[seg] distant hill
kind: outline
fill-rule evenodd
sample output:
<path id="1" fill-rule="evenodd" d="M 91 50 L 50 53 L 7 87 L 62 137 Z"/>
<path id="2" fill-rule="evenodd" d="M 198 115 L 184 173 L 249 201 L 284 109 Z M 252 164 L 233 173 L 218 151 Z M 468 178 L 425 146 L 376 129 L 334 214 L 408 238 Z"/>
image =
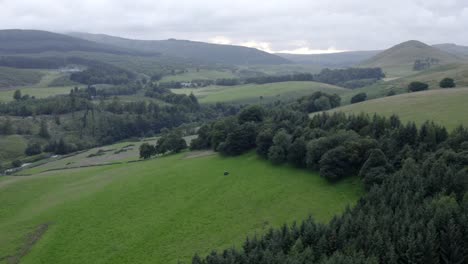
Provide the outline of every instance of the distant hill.
<path id="1" fill-rule="evenodd" d="M 360 66 L 365 67 L 381 67 L 389 76 L 405 76 L 414 73 L 413 67 L 418 59 L 422 65 L 428 64 L 428 67 L 453 63 L 463 62 L 462 58 L 434 47 L 428 45 L 419 41 L 412 40 L 410 41 L 404 42 L 384 51 L 361 63 Z"/>
<path id="2" fill-rule="evenodd" d="M 298 54 L 278 53 L 278 55 L 295 63 L 309 65 L 316 65 L 322 67 L 336 68 L 345 67 L 350 67 L 360 63 L 368 59 L 382 51 L 351 51 L 349 52 L 344 52 L 325 54 Z"/>
<path id="3" fill-rule="evenodd" d="M 148 53 L 109 45 L 90 41 L 61 34 L 54 33 L 46 31 L 34 30 L 24 30 L 11 29 L 7 30 L 0 30 L 0 54 L 4 55 L 37 53 L 50 52 L 69 52 L 73 51 L 90 52 L 95 52 L 126 55 L 148 55 Z"/>
<path id="4" fill-rule="evenodd" d="M 463 56 L 468 57 L 468 46 L 463 46 L 450 43 L 445 43 L 447 44 L 437 44 L 432 46 L 434 47 L 444 51 L 458 56 Z"/>
<path id="5" fill-rule="evenodd" d="M 79 38 L 104 44 L 116 46 L 124 48 L 149 52 L 157 52 L 165 55 L 206 62 L 209 63 L 228 64 L 243 65 L 268 64 L 285 64 L 290 62 L 286 59 L 276 55 L 261 51 L 257 49 L 240 46 L 228 45 L 223 45 L 192 41 L 186 40 L 177 40 L 173 39 L 165 40 L 139 40 L 129 39 L 101 34 L 77 33 L 70 33 L 70 35 Z"/>
<path id="6" fill-rule="evenodd" d="M 443 125 L 450 130 L 455 128 L 460 125 L 468 126 L 468 115 L 466 115 L 466 102 L 468 99 L 468 88 L 456 88 L 454 89 L 441 89 L 419 92 L 407 93 L 389 97 L 380 98 L 337 108 L 329 111 L 332 112 L 342 112 L 352 114 L 358 114 L 362 112 L 367 113 L 371 115 L 375 113 L 389 117 L 393 114 L 398 115 L 403 122 L 413 121 L 420 125 L 427 120 L 432 120 L 439 124 Z"/>

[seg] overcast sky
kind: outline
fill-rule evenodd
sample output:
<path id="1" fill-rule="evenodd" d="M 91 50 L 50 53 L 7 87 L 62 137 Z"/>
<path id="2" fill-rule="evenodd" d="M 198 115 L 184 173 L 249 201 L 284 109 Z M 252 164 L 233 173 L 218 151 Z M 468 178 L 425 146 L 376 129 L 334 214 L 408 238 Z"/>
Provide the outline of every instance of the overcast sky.
<path id="1" fill-rule="evenodd" d="M 10 28 L 37 29 L 64 32 L 76 31 L 107 34 L 140 39 L 166 39 L 171 38 L 195 40 L 226 44 L 234 44 L 255 47 L 271 52 L 285 51 L 299 53 L 316 53 L 341 50 L 360 50 L 383 49 L 410 39 L 416 39 L 431 44 L 447 42 L 468 45 L 468 0 L 391 0 L 385 1 L 371 0 L 256 0 L 119 0 L 0 0 L 0 27 L 4 29 Z"/>

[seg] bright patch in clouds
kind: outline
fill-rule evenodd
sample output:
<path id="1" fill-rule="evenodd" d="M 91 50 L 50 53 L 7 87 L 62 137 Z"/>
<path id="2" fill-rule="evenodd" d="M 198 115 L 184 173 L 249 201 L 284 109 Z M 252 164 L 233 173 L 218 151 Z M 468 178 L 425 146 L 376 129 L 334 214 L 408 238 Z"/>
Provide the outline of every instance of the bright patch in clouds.
<path id="1" fill-rule="evenodd" d="M 340 50 L 333 47 L 326 49 L 313 49 L 303 45 L 305 44 L 301 41 L 296 42 L 302 44 L 300 47 L 291 49 L 281 50 L 276 50 L 272 47 L 272 43 L 266 42 L 261 42 L 250 40 L 252 41 L 237 42 L 233 42 L 230 38 L 223 36 L 215 36 L 217 37 L 209 38 L 209 42 L 216 44 L 231 45 L 236 45 L 254 48 L 267 52 L 272 53 L 279 53 L 302 54 L 322 54 L 344 52 L 348 50 Z"/>

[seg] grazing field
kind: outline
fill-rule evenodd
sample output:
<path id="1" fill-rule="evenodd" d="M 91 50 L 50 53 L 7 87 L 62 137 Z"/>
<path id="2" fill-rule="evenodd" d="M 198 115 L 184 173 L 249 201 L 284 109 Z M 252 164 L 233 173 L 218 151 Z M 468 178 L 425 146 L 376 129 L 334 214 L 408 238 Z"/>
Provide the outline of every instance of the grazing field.
<path id="1" fill-rule="evenodd" d="M 3 135 L 1 136 L 0 137 L 0 167 L 2 166 L 4 162 L 13 160 L 21 157 L 24 156 L 24 152 L 27 146 L 27 141 L 23 136 L 19 135 L 9 135 L 7 136 Z"/>
<path id="2" fill-rule="evenodd" d="M 427 120 L 432 120 L 445 126 L 450 130 L 461 124 L 468 126 L 468 88 L 456 88 L 454 89 L 440 89 L 421 92 L 410 93 L 371 100 L 360 103 L 349 105 L 331 110 L 332 112 L 339 111 L 356 114 L 362 112 L 371 114 L 376 113 L 387 116 L 394 114 L 398 115 L 403 121 L 413 121 L 420 125 Z"/>
<path id="3" fill-rule="evenodd" d="M 51 96 L 64 94 L 68 94 L 73 87 L 74 86 L 67 86 L 63 87 L 53 87 L 31 88 L 17 88 L 21 90 L 22 95 L 26 95 L 27 94 L 36 98 L 45 98 Z M 0 102 L 8 102 L 13 100 L 13 95 L 16 89 L 14 90 L 8 90 L 0 91 Z"/>
<path id="4" fill-rule="evenodd" d="M 384 97 L 391 91 L 393 91 L 398 94 L 407 92 L 408 84 L 414 81 L 426 82 L 429 86 L 429 89 L 439 89 L 439 82 L 443 79 L 447 77 L 454 79 L 458 87 L 464 87 L 468 86 L 468 64 L 450 64 L 448 65 L 440 66 L 405 77 L 401 78 L 389 78 L 385 81 L 381 81 L 375 84 L 366 87 L 355 89 L 353 91 L 342 96 L 344 104 L 348 104 L 352 96 L 363 91 L 367 94 L 369 99 Z"/>
<path id="5" fill-rule="evenodd" d="M 271 227 L 275 227 L 312 215 L 321 222 L 326 222 L 349 205 L 354 204 L 363 192 L 358 178 L 353 177 L 332 185 L 314 173 L 285 166 L 273 166 L 269 162 L 259 159 L 254 152 L 237 157 L 226 158 L 210 153 L 188 152 L 140 162 L 47 172 L 30 176 L 4 176 L 0 183 L 0 260 L 9 261 L 21 258 L 21 263 L 166 263 L 189 262 L 194 253 L 207 254 L 210 250 L 240 245 L 247 235 L 261 234 Z M 231 173 L 227 176 L 223 175 L 224 170 Z"/>
<path id="6" fill-rule="evenodd" d="M 194 88 L 182 89 L 172 89 L 173 93 L 186 94 L 193 93 L 199 100 L 202 103 L 231 102 L 242 103 L 256 103 L 269 102 L 277 100 L 292 99 L 311 94 L 314 92 L 320 91 L 340 94 L 350 90 L 347 89 L 328 84 L 313 82 L 279 82 L 281 83 L 257 84 L 250 84 L 235 86 L 209 86 L 204 88 L 192 89 Z"/>
<path id="7" fill-rule="evenodd" d="M 193 80 L 213 80 L 226 78 L 230 79 L 232 78 L 236 78 L 236 77 L 235 73 L 234 75 L 231 70 L 210 70 L 202 69 L 198 71 L 194 69 L 190 69 L 189 71 L 181 74 L 165 76 L 161 79 L 161 82 L 168 82 L 172 81 L 179 82 L 189 82 Z"/>

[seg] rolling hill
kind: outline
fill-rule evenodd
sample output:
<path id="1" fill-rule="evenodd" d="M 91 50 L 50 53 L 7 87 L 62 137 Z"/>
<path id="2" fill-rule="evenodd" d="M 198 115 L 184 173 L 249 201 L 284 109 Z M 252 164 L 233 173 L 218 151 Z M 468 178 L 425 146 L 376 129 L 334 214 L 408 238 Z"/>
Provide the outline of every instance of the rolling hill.
<path id="1" fill-rule="evenodd" d="M 34 30 L 23 30 L 11 29 L 9 30 L 0 30 L 0 54 L 4 55 L 19 54 L 26 54 L 48 52 L 68 52 L 73 51 L 96 52 L 115 54 L 132 55 L 147 55 L 150 53 L 118 47 L 90 41 L 61 34 L 54 33 L 46 31 Z M 153 55 L 157 55 L 155 52 Z"/>
<path id="2" fill-rule="evenodd" d="M 455 88 L 453 89 L 440 89 L 421 92 L 409 93 L 388 97 L 380 98 L 359 103 L 345 106 L 331 110 L 331 112 L 341 112 L 357 114 L 362 112 L 370 114 L 376 113 L 381 115 L 388 116 L 395 114 L 399 116 L 404 122 L 413 121 L 419 125 L 428 120 L 432 120 L 437 123 L 443 125 L 450 130 L 462 124 L 468 126 L 468 116 L 466 113 L 468 110 L 467 100 L 468 102 L 468 88 Z"/>
<path id="3" fill-rule="evenodd" d="M 228 158 L 211 153 L 189 152 L 145 161 L 84 168 L 52 171 L 23 177 L 7 176 L 0 179 L 0 262 L 25 263 L 189 263 L 195 253 L 208 254 L 211 250 L 240 245 L 246 235 L 263 234 L 271 228 L 313 215 L 318 222 L 325 223 L 344 210 L 346 206 L 355 204 L 364 191 L 358 177 L 351 177 L 333 185 L 317 174 L 287 166 L 275 166 L 258 157 L 252 152 L 238 157 Z M 102 147 L 106 157 L 71 156 L 61 160 L 65 164 L 77 163 L 82 159 L 86 161 L 92 159 L 109 159 L 126 153 L 114 154 L 123 144 Z M 225 169 L 230 172 L 229 176 L 222 176 Z M 138 148 L 127 142 L 127 148 Z M 96 153 L 97 148 L 87 153 Z M 139 159 L 134 155 L 132 160 Z"/>
<path id="4" fill-rule="evenodd" d="M 313 65 L 319 66 L 324 68 L 327 67 L 331 68 L 350 67 L 360 63 L 366 60 L 379 53 L 381 51 L 352 51 L 348 52 L 343 52 L 327 54 L 296 54 L 278 53 L 278 55 L 293 62 L 298 64 Z"/>
<path id="5" fill-rule="evenodd" d="M 466 57 L 468 58 L 468 46 L 464 46 L 458 45 L 451 43 L 447 43 L 443 44 L 437 44 L 432 46 L 435 47 L 446 52 L 459 56 Z"/>
<path id="6" fill-rule="evenodd" d="M 129 39 L 101 34 L 77 33 L 70 33 L 71 36 L 77 37 L 91 41 L 120 47 L 134 50 L 138 50 L 148 52 L 157 52 L 165 55 L 206 62 L 208 63 L 227 64 L 239 65 L 262 64 L 282 64 L 289 63 L 289 61 L 279 56 L 261 51 L 257 49 L 240 46 L 214 44 L 194 41 L 169 39 L 170 40 L 141 40 Z"/>
<path id="7" fill-rule="evenodd" d="M 298 97 L 309 95 L 317 91 L 340 94 L 350 90 L 348 89 L 323 83 L 313 82 L 285 82 L 262 84 L 249 84 L 233 86 L 210 86 L 202 88 L 172 89 L 172 92 L 180 94 L 188 94 L 192 93 L 198 98 L 199 102 L 204 103 L 231 102 L 232 103 L 267 103 L 279 100 L 290 100 L 300 98 Z"/>
<path id="8" fill-rule="evenodd" d="M 361 63 L 359 66 L 364 67 L 381 67 L 387 74 L 387 76 L 405 76 L 414 73 L 413 67 L 416 60 L 425 60 L 427 59 L 432 60 L 432 65 L 440 65 L 463 62 L 465 60 L 453 54 L 449 53 L 415 40 L 404 42 L 384 51 Z"/>

